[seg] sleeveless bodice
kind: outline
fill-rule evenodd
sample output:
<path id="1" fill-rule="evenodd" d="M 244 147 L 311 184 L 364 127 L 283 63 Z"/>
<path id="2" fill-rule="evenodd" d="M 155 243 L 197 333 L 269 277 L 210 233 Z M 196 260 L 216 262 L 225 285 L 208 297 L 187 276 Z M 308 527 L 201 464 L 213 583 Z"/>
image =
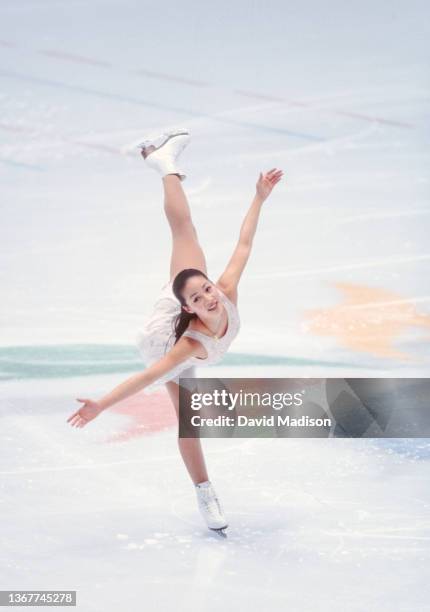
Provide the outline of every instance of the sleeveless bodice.
<path id="1" fill-rule="evenodd" d="M 194 330 L 187 329 L 182 336 L 188 336 L 202 343 L 207 352 L 207 358 L 192 357 L 195 364 L 199 363 L 205 365 L 214 364 L 220 361 L 234 339 L 237 335 L 240 328 L 240 321 L 237 308 L 224 293 L 218 290 L 221 296 L 222 301 L 227 311 L 228 323 L 227 330 L 223 337 L 217 339 L 201 332 Z"/>
<path id="2" fill-rule="evenodd" d="M 138 348 L 145 362 L 148 367 L 160 359 L 174 346 L 175 338 L 173 327 L 174 320 L 181 308 L 180 304 L 172 292 L 172 281 L 162 288 L 164 289 L 155 304 L 155 310 L 146 323 L 143 329 L 139 330 L 136 339 Z M 223 292 L 218 289 L 221 301 L 226 309 L 228 320 L 227 330 L 222 338 L 216 339 L 196 330 L 187 329 L 183 335 L 191 337 L 200 342 L 206 348 L 207 358 L 201 358 L 194 356 L 190 357 L 165 374 L 146 389 L 146 393 L 158 388 L 167 381 L 173 381 L 179 384 L 179 376 L 183 373 L 185 377 L 194 377 L 194 366 L 211 365 L 218 363 L 221 359 L 240 330 L 240 321 L 237 308 Z"/>

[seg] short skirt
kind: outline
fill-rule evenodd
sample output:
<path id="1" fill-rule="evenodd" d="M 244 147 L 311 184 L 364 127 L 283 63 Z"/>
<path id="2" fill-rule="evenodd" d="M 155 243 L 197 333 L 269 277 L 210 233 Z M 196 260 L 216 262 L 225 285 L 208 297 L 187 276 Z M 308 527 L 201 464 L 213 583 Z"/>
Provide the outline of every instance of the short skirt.
<path id="1" fill-rule="evenodd" d="M 173 346 L 175 341 L 174 324 L 176 316 L 180 313 L 180 304 L 172 290 L 172 281 L 170 281 L 162 287 L 161 291 L 154 304 L 153 310 L 142 328 L 138 330 L 136 338 L 136 344 L 144 362 L 148 367 L 165 356 Z M 195 377 L 195 368 L 185 362 L 170 372 L 167 373 L 145 389 L 150 391 L 154 390 L 170 380 L 179 384 L 179 373 L 184 377 Z"/>

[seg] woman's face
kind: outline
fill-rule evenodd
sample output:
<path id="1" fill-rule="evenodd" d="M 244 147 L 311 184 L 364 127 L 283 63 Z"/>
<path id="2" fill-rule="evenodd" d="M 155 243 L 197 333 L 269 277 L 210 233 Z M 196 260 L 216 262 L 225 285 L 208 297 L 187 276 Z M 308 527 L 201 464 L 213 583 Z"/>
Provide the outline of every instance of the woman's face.
<path id="1" fill-rule="evenodd" d="M 201 276 L 194 276 L 189 278 L 182 292 L 182 295 L 186 303 L 183 307 L 187 312 L 194 313 L 199 317 L 203 316 L 206 318 L 214 314 L 219 315 L 221 308 L 220 295 L 218 290 L 212 282 Z"/>

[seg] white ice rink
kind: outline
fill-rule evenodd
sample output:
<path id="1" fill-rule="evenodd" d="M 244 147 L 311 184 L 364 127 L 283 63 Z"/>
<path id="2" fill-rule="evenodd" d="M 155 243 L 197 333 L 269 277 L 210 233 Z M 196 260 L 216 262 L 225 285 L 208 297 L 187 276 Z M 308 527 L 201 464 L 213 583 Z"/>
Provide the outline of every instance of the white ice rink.
<path id="1" fill-rule="evenodd" d="M 182 158 L 188 177 L 184 184 L 211 275 L 215 280 L 230 258 L 260 170 L 282 167 L 286 177 L 263 207 L 251 258 L 238 291 L 242 329 L 231 349 L 233 353 L 290 358 L 292 365 L 219 368 L 221 375 L 302 376 L 428 376 L 430 360 L 429 133 L 429 10 L 426 2 L 269 2 L 164 3 L 103 0 L 3 0 L 0 9 L 0 166 L 2 222 L 0 226 L 1 348 L 81 345 L 129 345 L 168 275 L 170 241 L 159 180 L 127 146 L 144 134 L 176 125 L 189 127 L 194 137 Z M 31 351 L 21 377 L 9 377 L 11 354 L 0 352 L 1 400 L 0 445 L 0 589 L 77 589 L 79 611 L 87 612 L 178 610 L 288 610 L 292 612 L 422 612 L 430 610 L 428 584 L 430 526 L 429 445 L 426 439 L 371 440 L 204 440 L 209 470 L 230 522 L 227 542 L 206 531 L 196 507 L 193 488 L 177 451 L 175 426 L 166 406 L 159 424 L 145 429 L 145 398 L 130 411 L 108 411 L 84 429 L 72 429 L 65 420 L 77 408 L 75 397 L 98 397 L 126 378 L 124 372 L 93 376 L 30 376 Z"/>

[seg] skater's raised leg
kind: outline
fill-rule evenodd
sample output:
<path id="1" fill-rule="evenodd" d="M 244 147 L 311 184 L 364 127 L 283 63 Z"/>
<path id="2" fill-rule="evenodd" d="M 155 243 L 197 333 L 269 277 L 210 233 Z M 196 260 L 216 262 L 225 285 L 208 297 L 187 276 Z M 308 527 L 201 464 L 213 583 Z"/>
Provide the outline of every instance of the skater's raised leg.
<path id="1" fill-rule="evenodd" d="M 178 167 L 178 158 L 191 139 L 189 132 L 186 128 L 178 128 L 152 139 L 144 140 L 139 146 L 146 163 L 160 175 L 162 179 L 164 192 L 164 208 L 172 233 L 172 253 L 170 265 L 170 281 L 182 270 L 188 268 L 196 268 L 207 274 L 206 260 L 198 240 L 197 233 L 192 221 L 190 208 L 180 181 L 185 180 L 186 176 Z"/>
<path id="2" fill-rule="evenodd" d="M 192 220 L 190 208 L 180 180 L 178 176 L 173 174 L 163 177 L 164 197 L 164 208 L 172 233 L 172 252 L 170 266 L 170 281 L 182 270 L 188 268 L 196 268 L 207 274 L 207 269 L 205 256 L 201 247 L 198 241 L 197 233 Z"/>

